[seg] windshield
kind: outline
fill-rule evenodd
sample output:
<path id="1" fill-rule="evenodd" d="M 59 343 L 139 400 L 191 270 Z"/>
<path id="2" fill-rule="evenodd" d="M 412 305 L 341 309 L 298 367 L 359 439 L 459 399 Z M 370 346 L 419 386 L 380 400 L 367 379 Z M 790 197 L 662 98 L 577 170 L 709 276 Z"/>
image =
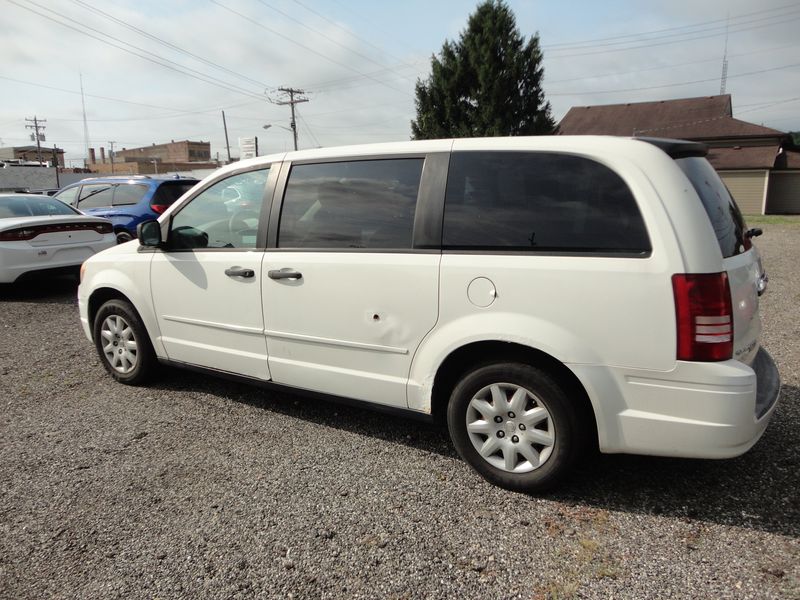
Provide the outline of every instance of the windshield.
<path id="1" fill-rule="evenodd" d="M 724 259 L 745 252 L 746 246 L 744 236 L 746 229 L 744 220 L 734 200 L 714 169 L 705 158 L 693 157 L 675 160 L 689 179 L 700 198 L 714 230 Z"/>
<path id="2" fill-rule="evenodd" d="M 59 216 L 80 214 L 80 213 L 57 199 L 43 196 L 33 196 L 16 195 L 10 196 L 0 197 L 0 218 L 30 217 L 33 216 Z"/>

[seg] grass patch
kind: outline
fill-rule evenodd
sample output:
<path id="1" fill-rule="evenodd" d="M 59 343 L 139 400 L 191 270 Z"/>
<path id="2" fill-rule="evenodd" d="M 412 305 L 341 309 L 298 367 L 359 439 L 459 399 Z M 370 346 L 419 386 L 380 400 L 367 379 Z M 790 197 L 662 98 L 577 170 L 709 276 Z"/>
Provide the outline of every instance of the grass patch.
<path id="1" fill-rule="evenodd" d="M 800 227 L 800 215 L 745 215 L 744 217 L 748 227 L 767 225 L 790 225 Z"/>

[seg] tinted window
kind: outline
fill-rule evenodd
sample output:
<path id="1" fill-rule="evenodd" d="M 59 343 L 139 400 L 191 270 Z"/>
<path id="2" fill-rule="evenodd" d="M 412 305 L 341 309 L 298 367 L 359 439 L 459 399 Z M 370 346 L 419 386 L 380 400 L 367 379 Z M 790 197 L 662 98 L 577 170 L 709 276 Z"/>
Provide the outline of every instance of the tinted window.
<path id="1" fill-rule="evenodd" d="M 620 177 L 608 168 L 594 161 L 580 157 L 553 153 L 513 152 L 462 152 L 451 155 L 446 194 L 443 235 L 443 243 L 446 248 L 530 251 L 638 253 L 650 251 L 650 245 L 642 217 L 630 190 Z"/>
<path id="2" fill-rule="evenodd" d="M 113 205 L 130 205 L 137 204 L 144 196 L 148 191 L 148 186 L 139 184 L 134 185 L 128 184 L 120 184 L 115 187 L 113 201 Z"/>
<path id="3" fill-rule="evenodd" d="M 264 200 L 266 182 L 269 168 L 261 170 L 246 172 L 226 178 L 214 184 L 196 196 L 174 216 L 169 237 L 170 247 L 174 249 L 201 248 L 255 248 L 261 208 Z"/>
<path id="4" fill-rule="evenodd" d="M 688 177 L 701 200 L 716 235 L 722 254 L 725 258 L 736 255 L 744 251 L 744 240 L 745 224 L 737 205 L 713 168 L 705 158 L 694 157 L 675 160 Z"/>
<path id="5" fill-rule="evenodd" d="M 84 185 L 82 189 L 78 207 L 80 210 L 99 207 L 108 207 L 112 205 L 113 193 L 113 186 L 110 184 L 92 184 L 88 185 Z"/>
<path id="6" fill-rule="evenodd" d="M 59 200 L 40 196 L 8 196 L 6 197 L 0 197 L 0 218 L 26 217 L 29 216 L 76 215 L 77 212 Z"/>
<path id="7" fill-rule="evenodd" d="M 77 202 L 77 196 L 80 189 L 80 185 L 75 187 L 63 190 L 54 196 L 64 203 L 74 206 Z"/>
<path id="8" fill-rule="evenodd" d="M 169 206 L 172 204 L 185 193 L 191 189 L 198 182 L 194 181 L 177 181 L 173 182 L 163 182 L 158 188 L 153 199 L 152 204 L 156 205 Z"/>
<path id="9" fill-rule="evenodd" d="M 423 162 L 423 158 L 340 162 L 292 166 L 281 212 L 278 241 L 278 247 L 305 248 L 382 248 L 405 249 L 412 247 L 414 215 Z"/>

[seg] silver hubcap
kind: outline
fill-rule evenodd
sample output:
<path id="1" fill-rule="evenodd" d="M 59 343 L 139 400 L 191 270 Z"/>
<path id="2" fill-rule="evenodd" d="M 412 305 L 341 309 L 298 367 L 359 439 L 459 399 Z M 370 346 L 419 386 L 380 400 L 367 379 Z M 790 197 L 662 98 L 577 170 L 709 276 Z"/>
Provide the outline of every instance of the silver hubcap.
<path id="1" fill-rule="evenodd" d="M 482 388 L 469 402 L 466 417 L 467 431 L 471 442 L 480 455 L 493 466 L 504 471 L 516 473 L 526 473 L 541 467 L 551 456 L 555 441 L 555 429 L 549 412 L 539 398 L 525 388 L 510 383 L 496 383 Z"/>
<path id="2" fill-rule="evenodd" d="M 133 330 L 124 318 L 118 315 L 111 315 L 104 320 L 101 327 L 101 334 L 104 355 L 109 364 L 119 373 L 126 374 L 130 372 L 137 366 L 137 343 Z"/>

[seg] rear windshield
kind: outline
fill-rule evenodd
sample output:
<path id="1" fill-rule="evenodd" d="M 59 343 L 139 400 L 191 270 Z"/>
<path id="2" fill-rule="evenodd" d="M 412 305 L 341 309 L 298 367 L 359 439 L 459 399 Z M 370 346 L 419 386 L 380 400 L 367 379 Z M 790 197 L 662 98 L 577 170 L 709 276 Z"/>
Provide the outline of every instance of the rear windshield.
<path id="1" fill-rule="evenodd" d="M 152 204 L 168 206 L 172 204 L 185 193 L 191 189 L 198 181 L 176 181 L 174 182 L 165 182 L 160 185 L 153 199 Z"/>
<path id="2" fill-rule="evenodd" d="M 9 197 L 0 197 L 0 219 L 5 218 L 39 216 L 51 216 L 74 215 L 78 212 L 59 200 L 47 197 L 39 196 L 11 196 Z"/>
<path id="3" fill-rule="evenodd" d="M 744 220 L 737 205 L 726 187 L 706 158 L 696 157 L 675 160 L 689 179 L 701 200 L 715 233 L 724 259 L 745 252 L 744 235 L 746 229 Z"/>

